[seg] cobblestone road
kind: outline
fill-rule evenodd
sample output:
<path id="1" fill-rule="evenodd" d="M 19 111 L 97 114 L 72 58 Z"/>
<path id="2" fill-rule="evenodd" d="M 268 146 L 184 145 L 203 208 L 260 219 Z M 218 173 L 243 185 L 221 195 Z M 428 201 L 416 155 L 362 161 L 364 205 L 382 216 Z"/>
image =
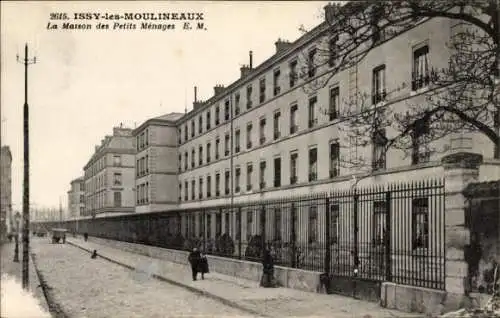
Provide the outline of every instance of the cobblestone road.
<path id="1" fill-rule="evenodd" d="M 143 274 L 129 270 L 100 258 L 90 259 L 89 254 L 77 248 L 67 244 L 50 244 L 47 239 L 32 241 L 32 249 L 36 256 L 38 268 L 50 287 L 53 298 L 68 317 L 217 317 L 251 316 L 238 310 L 215 301 L 192 293 L 182 288 L 162 282 Z"/>

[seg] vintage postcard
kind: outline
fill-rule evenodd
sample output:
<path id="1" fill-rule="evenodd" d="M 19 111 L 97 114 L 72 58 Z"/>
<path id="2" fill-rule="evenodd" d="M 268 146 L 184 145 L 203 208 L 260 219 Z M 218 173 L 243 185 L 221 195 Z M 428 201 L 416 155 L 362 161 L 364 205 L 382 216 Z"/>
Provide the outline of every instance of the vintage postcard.
<path id="1" fill-rule="evenodd" d="M 1 6 L 1 192 L 0 218 L 1 318 L 76 317 L 500 317 L 499 291 L 500 233 L 500 4 L 499 0 L 412 0 L 404 1 L 2 1 Z"/>

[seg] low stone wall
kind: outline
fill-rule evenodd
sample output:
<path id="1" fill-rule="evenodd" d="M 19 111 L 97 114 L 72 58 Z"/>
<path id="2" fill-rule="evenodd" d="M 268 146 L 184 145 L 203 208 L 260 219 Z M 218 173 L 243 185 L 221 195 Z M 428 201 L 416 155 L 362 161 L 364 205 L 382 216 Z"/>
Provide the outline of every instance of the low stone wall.
<path id="1" fill-rule="evenodd" d="M 420 313 L 431 314 L 432 316 L 441 314 L 444 309 L 444 304 L 446 301 L 447 292 L 443 291 L 419 287 L 405 285 L 401 285 L 389 282 L 383 282 L 381 288 L 381 298 L 380 302 L 381 306 L 390 309 L 395 309 L 407 312 L 416 312 Z"/>
<path id="2" fill-rule="evenodd" d="M 146 245 L 106 239 L 94 237 L 88 237 L 89 241 L 127 251 L 179 264 L 188 265 L 188 252 L 157 247 Z M 259 263 L 242 260 L 207 255 L 210 266 L 210 270 L 222 274 L 254 281 L 260 281 L 262 273 L 262 265 Z M 320 273 L 311 271 L 275 266 L 275 276 L 280 286 L 310 292 L 321 292 Z"/>

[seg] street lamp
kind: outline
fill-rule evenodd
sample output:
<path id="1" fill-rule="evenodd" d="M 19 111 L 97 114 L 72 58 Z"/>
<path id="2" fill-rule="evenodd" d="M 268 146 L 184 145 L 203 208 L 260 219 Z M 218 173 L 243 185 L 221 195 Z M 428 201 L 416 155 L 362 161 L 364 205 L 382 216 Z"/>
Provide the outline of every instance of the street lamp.
<path id="1" fill-rule="evenodd" d="M 16 228 L 15 239 L 15 243 L 14 260 L 12 261 L 16 262 L 19 262 L 19 225 L 21 217 L 20 213 L 18 211 L 15 215 Z"/>

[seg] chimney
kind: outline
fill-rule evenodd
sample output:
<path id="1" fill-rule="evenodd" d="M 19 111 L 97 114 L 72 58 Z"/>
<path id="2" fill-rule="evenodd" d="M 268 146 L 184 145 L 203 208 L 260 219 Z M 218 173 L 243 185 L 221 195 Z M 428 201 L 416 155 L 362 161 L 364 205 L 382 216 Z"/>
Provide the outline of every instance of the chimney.
<path id="1" fill-rule="evenodd" d="M 328 23 L 333 23 L 335 16 L 338 16 L 340 7 L 338 4 L 329 3 L 324 7 L 324 11 L 325 21 Z"/>
<path id="2" fill-rule="evenodd" d="M 197 88 L 198 87 L 194 86 L 194 103 L 198 102 L 197 101 Z"/>
<path id="3" fill-rule="evenodd" d="M 214 96 L 218 95 L 223 92 L 224 88 L 224 86 L 219 84 L 220 85 L 216 85 L 214 88 Z"/>
<path id="4" fill-rule="evenodd" d="M 276 54 L 282 53 L 282 52 L 287 50 L 290 46 L 291 48 L 291 43 L 287 41 L 280 39 L 279 38 L 277 42 L 275 42 L 276 50 Z"/>
<path id="5" fill-rule="evenodd" d="M 196 109 L 204 105 L 205 102 L 201 100 L 196 100 L 198 101 L 194 101 L 193 104 L 193 109 Z"/>
<path id="6" fill-rule="evenodd" d="M 246 76 L 250 73 L 251 69 L 248 65 L 244 65 L 240 68 L 241 74 L 241 78 L 245 77 Z"/>
<path id="7" fill-rule="evenodd" d="M 251 51 L 249 51 L 249 68 L 252 69 L 253 69 L 253 52 Z"/>

